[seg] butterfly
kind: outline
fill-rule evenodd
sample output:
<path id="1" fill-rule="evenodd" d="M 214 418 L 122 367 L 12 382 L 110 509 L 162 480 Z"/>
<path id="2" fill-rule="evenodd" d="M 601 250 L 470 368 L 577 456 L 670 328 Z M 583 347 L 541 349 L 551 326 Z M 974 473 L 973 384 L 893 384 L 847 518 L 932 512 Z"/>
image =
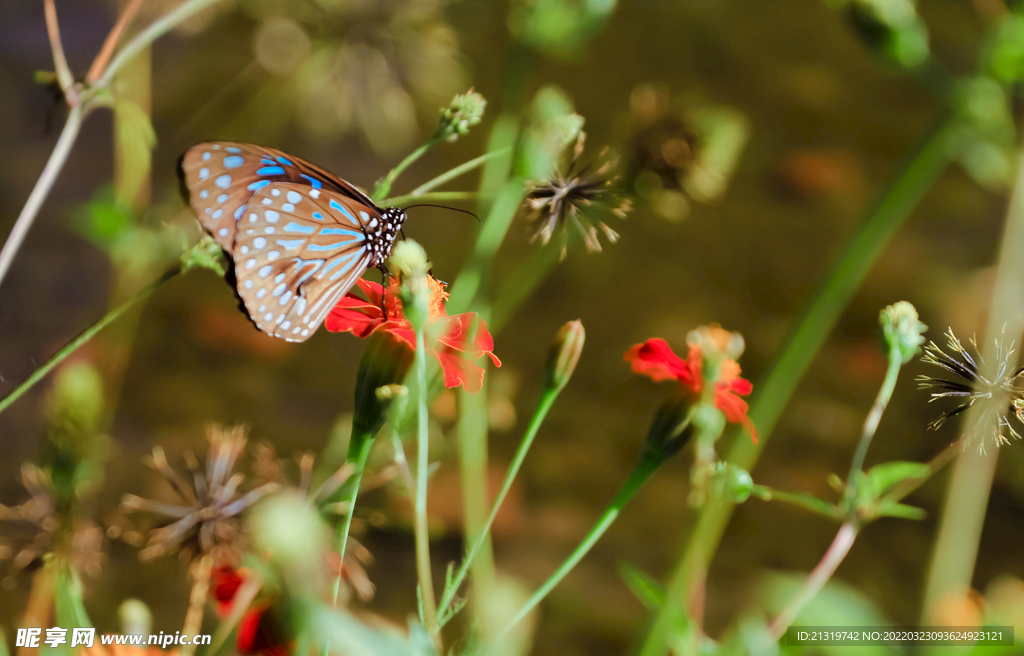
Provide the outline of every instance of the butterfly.
<path id="1" fill-rule="evenodd" d="M 177 165 L 183 193 L 204 228 L 233 260 L 234 285 L 247 313 L 260 331 L 293 342 L 303 342 L 315 331 L 338 301 L 369 268 L 379 268 L 387 281 L 388 271 L 384 264 L 407 215 L 399 208 L 380 208 L 362 191 L 331 173 L 311 163 L 272 148 L 236 142 L 202 142 L 184 151 Z"/>

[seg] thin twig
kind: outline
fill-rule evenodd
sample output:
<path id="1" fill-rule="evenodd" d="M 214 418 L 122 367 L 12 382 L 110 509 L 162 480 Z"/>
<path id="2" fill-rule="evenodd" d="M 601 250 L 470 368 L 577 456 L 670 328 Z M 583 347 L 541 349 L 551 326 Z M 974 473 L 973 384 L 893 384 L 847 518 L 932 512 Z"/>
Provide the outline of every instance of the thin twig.
<path id="1" fill-rule="evenodd" d="M 456 178 L 480 166 L 490 159 L 501 155 L 505 155 L 511 153 L 511 147 L 505 147 L 485 154 L 461 164 L 421 185 L 407 195 L 413 197 L 420 196 L 431 190 Z"/>
<path id="2" fill-rule="evenodd" d="M 447 192 L 433 192 L 420 195 L 415 195 L 409 194 L 392 197 L 379 202 L 380 207 L 391 207 L 403 205 L 415 201 L 449 201 L 472 200 L 478 198 L 478 193 L 471 191 L 451 191 Z"/>
<path id="3" fill-rule="evenodd" d="M 187 635 L 194 636 L 200 633 L 204 609 L 209 591 L 213 558 L 210 554 L 206 554 L 192 566 L 192 573 L 194 582 L 190 596 L 190 602 L 182 632 Z M 191 656 L 196 648 L 189 640 L 188 644 L 182 645 L 180 652 L 181 656 Z"/>
<path id="4" fill-rule="evenodd" d="M 108 35 L 99 53 L 93 62 L 85 78 L 86 84 L 92 84 L 100 77 L 111 58 L 117 44 L 144 0 L 130 0 L 128 5 L 121 14 L 116 23 Z"/>
<path id="5" fill-rule="evenodd" d="M 35 219 L 44 201 L 69 155 L 80 128 L 83 117 L 83 109 L 79 106 L 72 106 L 61 134 L 51 156 L 20 214 L 0 253 L 0 285 L 1 285 L 21 244 Z"/>
<path id="6" fill-rule="evenodd" d="M 108 86 L 120 67 L 167 32 L 204 9 L 223 0 L 188 0 L 169 13 L 155 21 L 138 34 L 117 53 L 96 82 L 96 86 Z"/>
<path id="7" fill-rule="evenodd" d="M 927 463 L 930 472 L 924 477 L 904 479 L 892 487 L 889 491 L 884 494 L 884 499 L 899 502 L 929 480 L 935 474 L 964 451 L 962 441 L 958 441 L 951 444 Z"/>
<path id="8" fill-rule="evenodd" d="M 53 56 L 57 78 L 61 89 L 66 97 L 74 83 L 74 79 L 67 62 L 62 46 L 54 0 L 44 0 L 44 12 L 47 30 Z"/>
<path id="9" fill-rule="evenodd" d="M 0 400 L 0 412 L 2 412 L 27 391 L 43 378 L 55 367 L 104 328 L 119 317 L 138 302 L 148 297 L 161 284 L 182 272 L 182 265 L 178 264 L 149 285 L 138 292 L 132 297 L 106 315 L 99 321 L 84 331 L 63 347 L 25 380 Z"/>
<path id="10" fill-rule="evenodd" d="M 776 640 L 783 635 L 790 624 L 804 607 L 813 599 L 831 577 L 851 549 L 857 534 L 857 529 L 854 523 L 849 522 L 842 525 L 826 553 L 810 575 L 799 593 L 773 621 L 768 627 L 769 631 Z"/>

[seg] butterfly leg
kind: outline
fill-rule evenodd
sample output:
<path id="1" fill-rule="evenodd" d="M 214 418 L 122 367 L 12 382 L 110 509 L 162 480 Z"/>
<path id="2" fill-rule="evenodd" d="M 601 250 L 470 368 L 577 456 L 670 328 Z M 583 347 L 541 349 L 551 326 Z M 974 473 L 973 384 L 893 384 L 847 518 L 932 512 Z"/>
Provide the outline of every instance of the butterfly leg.
<path id="1" fill-rule="evenodd" d="M 382 275 L 382 284 L 381 307 L 384 318 L 387 319 L 386 298 L 387 291 L 390 285 L 391 275 L 389 271 L 385 265 L 382 263 L 377 266 Z"/>

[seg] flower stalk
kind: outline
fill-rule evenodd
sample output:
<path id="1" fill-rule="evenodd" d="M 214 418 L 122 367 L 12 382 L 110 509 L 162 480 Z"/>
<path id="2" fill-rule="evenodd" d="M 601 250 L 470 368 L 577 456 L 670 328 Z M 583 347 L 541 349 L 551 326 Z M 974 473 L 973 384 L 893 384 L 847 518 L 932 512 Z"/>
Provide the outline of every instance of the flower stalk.
<path id="1" fill-rule="evenodd" d="M 665 460 L 664 454 L 655 449 L 646 449 L 637 465 L 597 522 L 571 554 L 545 582 L 537 589 L 503 629 L 496 634 L 496 641 L 500 640 L 549 594 L 554 587 L 577 565 L 603 535 L 619 515 L 621 511 Z"/>
<path id="2" fill-rule="evenodd" d="M 928 328 L 919 321 L 916 309 L 910 303 L 900 302 L 883 310 L 880 318 L 888 349 L 887 357 L 888 363 L 885 377 L 871 409 L 864 423 L 860 440 L 852 462 L 847 481 L 847 499 L 851 513 L 856 511 L 856 492 L 859 476 L 863 469 L 866 454 L 884 412 L 895 388 L 900 368 L 917 354 L 924 339 L 922 333 Z"/>
<path id="3" fill-rule="evenodd" d="M 798 594 L 770 624 L 768 630 L 775 640 L 780 639 L 803 608 L 817 595 L 834 573 L 851 549 L 858 533 L 858 529 L 855 520 L 842 525 L 832 543 L 822 559 L 814 569 L 806 581 Z"/>
<path id="4" fill-rule="evenodd" d="M 424 327 L 421 323 L 416 330 L 417 346 L 414 365 L 416 379 L 417 409 L 417 468 L 414 510 L 415 514 L 415 551 L 424 624 L 429 634 L 436 636 L 438 632 L 436 599 L 433 585 L 430 555 L 427 510 L 427 491 L 429 459 L 428 400 L 426 357 L 424 334 Z"/>
<path id="5" fill-rule="evenodd" d="M 536 435 L 559 394 L 568 382 L 578 362 L 585 338 L 583 325 L 578 320 L 567 323 L 559 332 L 549 354 L 545 374 L 545 386 L 536 410 L 517 449 L 489 514 L 458 570 L 447 587 L 438 605 L 439 628 L 443 626 L 455 612 L 448 612 L 457 593 L 479 551 L 487 541 L 494 521 L 522 465 Z"/>

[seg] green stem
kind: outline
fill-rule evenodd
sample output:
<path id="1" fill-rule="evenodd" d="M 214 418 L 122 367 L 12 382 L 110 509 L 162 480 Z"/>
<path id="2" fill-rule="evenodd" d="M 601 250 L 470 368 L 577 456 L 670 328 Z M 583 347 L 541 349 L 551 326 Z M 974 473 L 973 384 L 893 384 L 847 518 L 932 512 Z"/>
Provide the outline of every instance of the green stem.
<path id="1" fill-rule="evenodd" d="M 70 341 L 25 380 L 0 400 L 0 412 L 2 412 L 44 377 L 55 367 L 109 324 L 114 321 L 136 304 L 150 295 L 162 284 L 182 272 L 182 265 L 178 264 L 116 308 L 112 310 L 98 322 Z"/>
<path id="2" fill-rule="evenodd" d="M 631 474 L 592 529 L 567 559 L 534 593 L 508 624 L 498 633 L 496 639 L 500 640 L 539 603 L 547 596 L 550 592 L 579 562 L 602 536 L 615 520 L 625 505 L 629 502 L 658 467 L 664 462 L 664 458 L 652 451 L 647 451 L 643 455 Z"/>
<path id="3" fill-rule="evenodd" d="M 466 191 L 450 191 L 448 192 L 437 192 L 418 195 L 414 193 L 404 195 L 396 196 L 380 201 L 380 206 L 385 207 L 393 207 L 413 202 L 457 201 L 466 200 L 475 200 L 478 196 L 478 192 Z"/>
<path id="4" fill-rule="evenodd" d="M 411 197 L 421 197 L 427 192 L 452 180 L 482 165 L 490 159 L 499 156 L 505 155 L 511 152 L 511 147 L 506 147 L 485 154 L 457 166 L 425 183 L 418 187 L 408 194 Z"/>
<path id="5" fill-rule="evenodd" d="M 872 407 L 865 421 L 862 431 L 862 435 L 853 459 L 847 481 L 848 501 L 855 502 L 857 481 L 857 476 L 862 470 L 868 449 L 883 414 L 894 390 L 902 363 L 901 355 L 897 347 L 891 346 L 890 350 L 886 375 Z M 855 505 L 849 505 L 848 510 L 855 511 Z"/>
<path id="6" fill-rule="evenodd" d="M 347 510 L 344 522 L 337 527 L 336 534 L 336 550 L 339 555 L 339 569 L 334 581 L 332 591 L 332 606 L 337 606 L 343 575 L 345 554 L 362 476 L 374 441 L 374 436 L 371 432 L 358 428 L 354 425 L 350 440 L 346 463 L 351 463 L 355 465 L 353 472 L 346 483 L 350 488 L 347 500 Z M 321 651 L 321 656 L 327 656 L 330 651 L 330 643 L 326 640 Z"/>
<path id="7" fill-rule="evenodd" d="M 343 568 L 346 549 L 361 481 L 371 448 L 374 442 L 374 437 L 369 433 L 357 433 L 354 428 L 350 443 L 349 451 L 346 462 L 354 464 L 355 468 L 347 483 L 350 489 L 346 504 L 347 510 L 345 520 L 338 528 L 336 536 L 337 551 L 341 560 L 341 567 Z M 332 594 L 333 605 L 337 605 L 341 582 L 341 568 L 334 582 Z"/>
<path id="8" fill-rule="evenodd" d="M 562 249 L 561 244 L 549 243 L 533 249 L 513 274 L 506 278 L 496 295 L 488 325 L 493 334 L 499 332 L 514 315 L 519 308 L 532 294 L 560 262 Z M 569 238 L 575 240 L 574 236 Z"/>
<path id="9" fill-rule="evenodd" d="M 874 207 L 850 242 L 792 333 L 765 380 L 757 386 L 759 390 L 749 414 L 760 435 L 758 445 L 743 439 L 736 440 L 726 460 L 750 471 L 770 438 L 773 429 L 800 379 L 874 262 L 900 226 L 949 162 L 948 137 L 957 124 L 952 116 L 943 119 L 927 137 Z M 669 600 L 658 612 L 641 650 L 642 656 L 660 656 L 666 652 L 666 636 L 679 603 L 684 608 L 690 585 L 690 567 L 705 568 L 717 547 L 735 504 L 722 500 L 708 504 L 701 513 L 682 556 L 678 561 L 669 583 Z"/>
<path id="10" fill-rule="evenodd" d="M 483 543 L 471 565 L 470 574 L 474 591 L 473 610 L 477 617 L 485 619 L 484 606 L 494 588 L 495 570 L 491 536 L 484 529 L 488 512 L 489 484 L 488 455 L 488 378 L 485 374 L 481 389 L 474 393 L 470 393 L 461 387 L 458 392 L 459 423 L 457 427 L 460 486 L 461 490 L 465 544 L 472 544 L 481 539 Z M 484 634 L 495 627 L 480 625 Z"/>
<path id="11" fill-rule="evenodd" d="M 70 153 L 79 132 L 85 111 L 81 105 L 71 107 L 63 129 L 44 169 L 16 221 L 0 253 L 0 285 L 5 277 L 21 244 L 32 225 L 45 199 L 51 190 Z"/>
<path id="12" fill-rule="evenodd" d="M 417 469 L 415 503 L 415 540 L 416 560 L 425 627 L 429 634 L 437 635 L 437 614 L 431 568 L 427 514 L 427 492 L 429 457 L 428 401 L 427 372 L 424 330 L 421 325 L 416 332 L 417 345 L 415 359 L 418 428 L 417 435 Z"/>
<path id="13" fill-rule="evenodd" d="M 411 153 L 387 174 L 383 179 L 378 182 L 371 196 L 374 201 L 378 202 L 389 194 L 392 184 L 402 172 L 426 153 L 438 140 L 436 137 L 432 137 Z"/>
<path id="14" fill-rule="evenodd" d="M 447 619 L 445 615 L 479 550 L 485 543 L 492 525 L 538 431 L 562 388 L 547 389 L 542 396 L 534 415 L 508 469 L 501 488 L 493 504 L 491 511 L 478 536 L 467 553 L 463 562 L 448 588 L 445 592 L 439 604 L 438 611 L 442 623 Z"/>
<path id="15" fill-rule="evenodd" d="M 449 313 L 457 313 L 466 311 L 486 295 L 486 283 L 494 256 L 505 236 L 525 193 L 525 184 L 522 179 L 514 177 L 507 181 L 495 200 L 478 236 L 474 251 L 468 264 L 458 276 L 453 286 L 448 308 Z"/>
<path id="16" fill-rule="evenodd" d="M 99 79 L 95 86 L 104 87 L 108 86 L 119 69 L 128 61 L 140 52 L 148 47 L 157 39 L 196 14 L 222 0 L 187 0 L 175 9 L 151 24 L 133 38 L 116 54 Z"/>

